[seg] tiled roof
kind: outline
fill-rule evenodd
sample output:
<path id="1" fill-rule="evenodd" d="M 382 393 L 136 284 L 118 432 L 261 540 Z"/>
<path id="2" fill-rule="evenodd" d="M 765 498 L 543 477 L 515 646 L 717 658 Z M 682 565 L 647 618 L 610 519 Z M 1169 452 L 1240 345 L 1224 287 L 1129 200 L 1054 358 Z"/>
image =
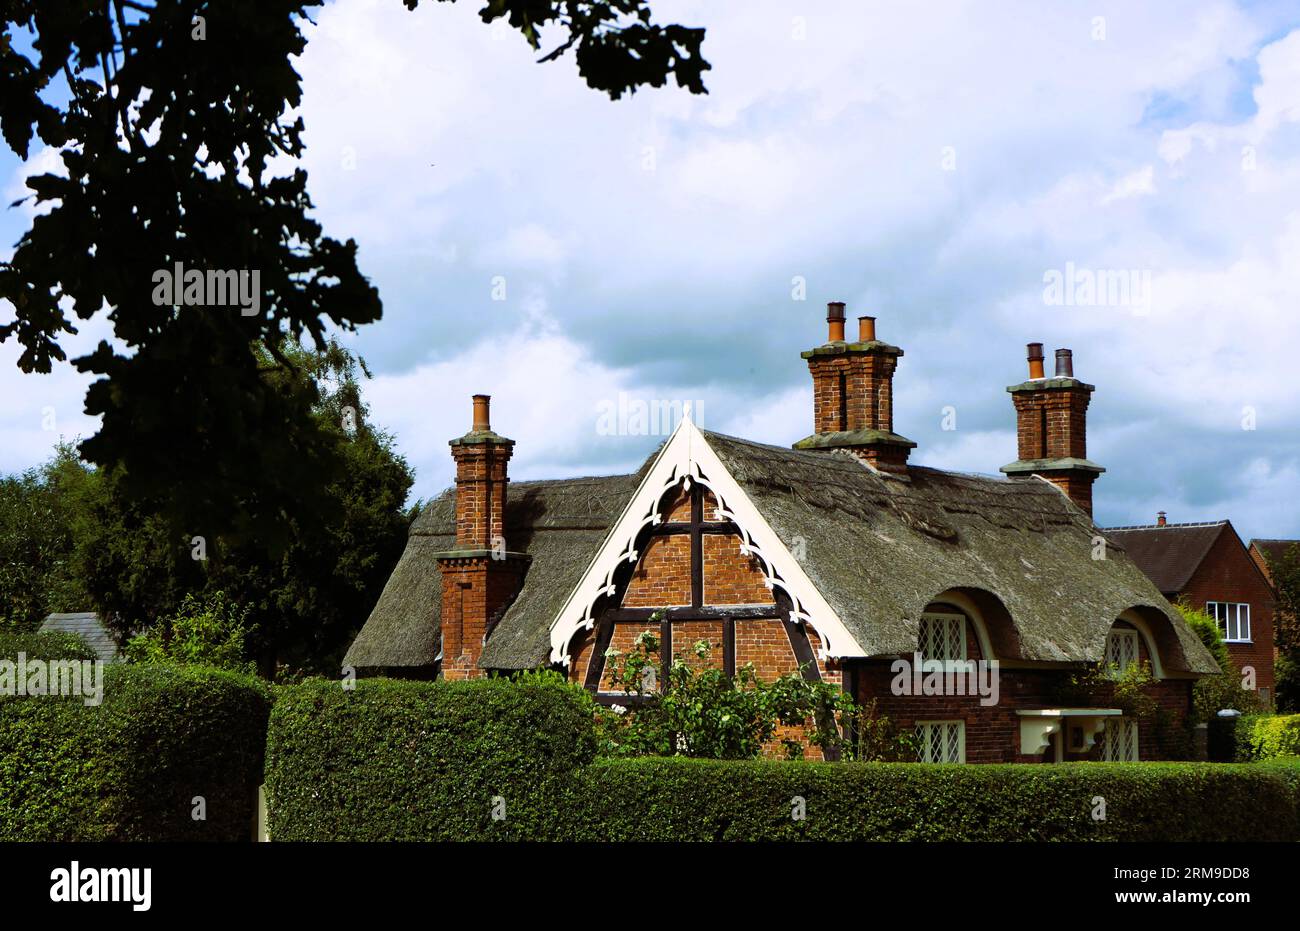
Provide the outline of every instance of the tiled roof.
<path id="1" fill-rule="evenodd" d="M 71 633 L 80 637 L 106 662 L 116 662 L 119 658 L 119 652 L 115 640 L 99 619 L 97 614 L 90 612 L 79 612 L 75 613 L 55 613 L 48 615 L 40 627 L 39 632 Z"/>
<path id="2" fill-rule="evenodd" d="M 1193 575 L 1229 522 L 1225 520 L 1212 522 L 1136 526 L 1109 528 L 1103 531 L 1112 541 L 1123 547 L 1130 557 L 1152 580 L 1163 594 L 1170 595 L 1182 592 Z"/>

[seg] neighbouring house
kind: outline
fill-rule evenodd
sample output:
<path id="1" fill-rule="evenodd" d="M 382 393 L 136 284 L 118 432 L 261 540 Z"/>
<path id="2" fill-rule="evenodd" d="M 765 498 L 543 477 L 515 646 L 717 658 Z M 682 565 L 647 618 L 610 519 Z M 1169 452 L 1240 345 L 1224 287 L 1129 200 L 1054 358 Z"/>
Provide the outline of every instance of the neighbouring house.
<path id="1" fill-rule="evenodd" d="M 1123 546 L 1133 560 L 1171 602 L 1183 599 L 1191 606 L 1215 617 L 1234 663 L 1244 671 L 1253 669 L 1258 696 L 1266 703 L 1272 701 L 1274 685 L 1274 619 L 1275 597 L 1270 581 L 1228 520 L 1194 523 L 1168 523 L 1165 512 L 1159 512 L 1156 524 L 1106 529 L 1107 537 Z"/>
<path id="2" fill-rule="evenodd" d="M 76 612 L 74 613 L 53 613 L 47 616 L 38 629 L 39 633 L 62 633 L 75 634 L 85 641 L 104 662 L 117 662 L 122 659 L 116 640 L 95 612 Z"/>
<path id="3" fill-rule="evenodd" d="M 828 342 L 803 353 L 814 382 L 813 433 L 786 449 L 702 430 L 687 417 L 635 474 L 551 481 L 508 482 L 507 468 L 515 443 L 492 431 L 487 396 L 475 395 L 472 430 L 449 443 L 456 466 L 456 485 L 431 502 L 412 525 L 408 547 L 344 662 L 361 673 L 462 679 L 542 667 L 559 669 L 609 703 L 626 701 L 608 690 L 607 650 L 628 650 L 642 630 L 654 630 L 666 655 L 690 656 L 697 640 L 713 645 L 708 661 L 730 671 L 750 662 L 764 679 L 792 671 L 835 683 L 916 735 L 921 760 L 963 762 L 1155 759 L 1177 754 L 1195 679 L 1219 672 L 1211 655 L 1125 551 L 1101 535 L 1091 519 L 1091 487 L 1103 469 L 1086 458 L 1086 412 L 1094 387 L 1074 378 L 1070 351 L 1058 351 L 1056 377 L 1045 377 L 1041 344 L 1029 344 L 1030 379 L 1009 388 L 1018 420 L 1018 457 L 1000 478 L 948 472 L 908 463 L 914 443 L 893 431 L 893 377 L 903 350 L 876 339 L 874 318 L 860 317 L 858 340 L 845 339 L 844 304 L 830 304 Z M 1137 720 L 1111 704 L 1113 684 L 1089 681 L 1085 696 L 1075 680 L 1103 659 L 1118 667 L 1147 663 L 1160 712 Z M 997 701 L 962 683 L 967 660 L 996 662 Z M 921 670 L 951 672 L 936 695 L 918 679 Z"/>
<path id="4" fill-rule="evenodd" d="M 1251 539 L 1248 550 L 1249 554 L 1271 585 L 1275 586 L 1272 567 L 1288 556 L 1300 560 L 1300 540 L 1288 539 Z"/>

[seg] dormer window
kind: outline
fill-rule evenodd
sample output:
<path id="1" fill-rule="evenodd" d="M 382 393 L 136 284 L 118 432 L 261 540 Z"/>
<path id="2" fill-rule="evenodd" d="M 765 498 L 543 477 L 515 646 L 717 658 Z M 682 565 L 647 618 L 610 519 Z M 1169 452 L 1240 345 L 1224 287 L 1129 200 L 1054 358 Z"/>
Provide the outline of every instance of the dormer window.
<path id="1" fill-rule="evenodd" d="M 1138 661 L 1139 656 L 1138 641 L 1138 634 L 1136 630 L 1123 628 L 1116 628 L 1111 630 L 1108 636 L 1106 650 L 1106 664 L 1108 671 L 1113 675 L 1121 675 L 1131 666 L 1135 665 Z"/>
<path id="2" fill-rule="evenodd" d="M 918 642 L 918 649 L 923 663 L 940 662 L 947 666 L 954 663 L 963 663 L 967 660 L 966 618 L 960 614 L 926 613 L 921 617 Z"/>

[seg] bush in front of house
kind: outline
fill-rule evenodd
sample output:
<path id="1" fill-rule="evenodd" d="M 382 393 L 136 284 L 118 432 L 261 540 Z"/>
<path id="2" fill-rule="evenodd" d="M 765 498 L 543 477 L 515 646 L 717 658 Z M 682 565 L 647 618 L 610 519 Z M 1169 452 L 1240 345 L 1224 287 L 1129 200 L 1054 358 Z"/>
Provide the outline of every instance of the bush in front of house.
<path id="1" fill-rule="evenodd" d="M 1216 752 L 1216 757 L 1241 761 L 1269 760 L 1300 755 L 1300 714 L 1290 715 L 1246 715 L 1226 720 L 1225 724 L 1218 726 L 1221 732 L 1218 742 L 1223 748 Z"/>
<path id="2" fill-rule="evenodd" d="M 0 696 L 0 841 L 196 840 L 242 840 L 250 838 L 262 768 L 270 694 L 259 680 L 229 672 L 198 667 L 136 666 L 103 666 L 103 699 L 100 705 L 87 705 L 81 696 Z"/>
<path id="3" fill-rule="evenodd" d="M 558 838 L 567 825 L 577 771 L 595 757 L 594 704 L 588 694 L 553 674 L 533 674 L 514 681 L 498 679 L 423 682 L 380 679 L 361 680 L 348 690 L 339 681 L 315 680 L 278 688 L 269 728 L 266 785 L 270 836 L 274 840 L 505 840 Z"/>
<path id="4" fill-rule="evenodd" d="M 782 841 L 786 840 L 861 841 L 909 840 L 926 841 L 1153 841 L 1296 840 L 1298 836 L 1295 786 L 1300 780 L 1300 760 L 1275 766 L 1166 763 L 953 765 L 644 759 L 603 761 L 584 769 L 577 789 L 581 801 L 569 819 L 571 839 L 591 841 Z"/>
<path id="5" fill-rule="evenodd" d="M 50 660 L 64 659 L 95 660 L 99 656 L 79 635 L 63 632 L 24 632 L 9 630 L 0 630 L 0 659 L 16 660 L 21 653 L 29 659 Z"/>

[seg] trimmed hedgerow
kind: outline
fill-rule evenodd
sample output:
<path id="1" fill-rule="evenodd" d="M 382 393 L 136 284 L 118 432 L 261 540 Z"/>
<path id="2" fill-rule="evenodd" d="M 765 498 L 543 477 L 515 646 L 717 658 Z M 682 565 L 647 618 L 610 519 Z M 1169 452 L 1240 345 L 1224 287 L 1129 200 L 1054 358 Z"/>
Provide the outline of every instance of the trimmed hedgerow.
<path id="1" fill-rule="evenodd" d="M 199 667 L 157 666 L 106 666 L 102 704 L 87 706 L 81 697 L 0 697 L 0 840 L 84 841 L 113 840 L 242 840 L 250 838 L 260 780 L 270 696 L 266 686 L 252 677 Z"/>
<path id="2" fill-rule="evenodd" d="M 524 682 L 491 679 L 449 683 L 376 679 L 359 681 L 348 691 L 337 681 L 314 680 L 278 689 L 269 729 L 266 786 L 270 835 L 273 840 L 318 840 L 541 839 L 562 837 L 571 790 L 578 770 L 594 758 L 596 747 L 590 700 L 558 680 L 536 677 Z"/>
<path id="3" fill-rule="evenodd" d="M 581 774 L 570 837 L 577 840 L 716 841 L 854 840 L 993 841 L 1160 841 L 1293 840 L 1298 837 L 1294 780 L 1298 764 L 1275 767 L 1172 763 L 955 765 L 783 762 L 734 762 L 649 758 L 596 763 Z M 1096 817 L 1103 799 L 1105 820 Z"/>
<path id="4" fill-rule="evenodd" d="M 22 632 L 0 631 L 0 659 L 15 659 L 22 653 L 29 659 L 52 660 L 58 659 L 97 660 L 99 655 L 78 635 L 64 632 Z"/>

